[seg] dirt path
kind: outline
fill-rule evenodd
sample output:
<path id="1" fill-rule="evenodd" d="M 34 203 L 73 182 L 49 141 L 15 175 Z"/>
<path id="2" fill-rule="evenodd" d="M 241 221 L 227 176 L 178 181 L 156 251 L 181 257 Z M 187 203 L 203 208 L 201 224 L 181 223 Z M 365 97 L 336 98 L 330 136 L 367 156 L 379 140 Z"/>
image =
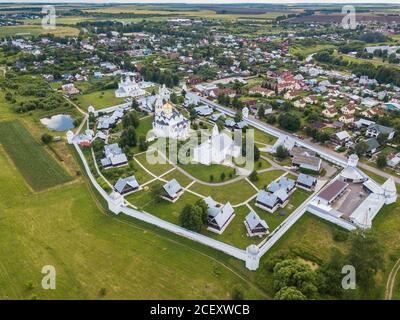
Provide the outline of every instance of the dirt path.
<path id="1" fill-rule="evenodd" d="M 385 300 L 390 300 L 392 299 L 393 291 L 396 281 L 396 276 L 398 272 L 400 269 L 400 260 L 399 258 L 393 267 L 389 275 L 388 280 L 386 286 L 385 296 Z"/>

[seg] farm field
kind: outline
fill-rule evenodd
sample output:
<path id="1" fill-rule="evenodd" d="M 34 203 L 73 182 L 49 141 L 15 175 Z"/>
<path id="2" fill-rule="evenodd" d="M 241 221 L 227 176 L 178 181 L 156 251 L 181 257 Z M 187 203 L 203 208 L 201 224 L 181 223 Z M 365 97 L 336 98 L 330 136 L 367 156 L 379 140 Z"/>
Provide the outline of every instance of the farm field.
<path id="1" fill-rule="evenodd" d="M 246 298 L 266 298 L 265 294 L 248 280 L 249 272 L 231 265 L 235 260 L 212 250 L 126 217 L 118 218 L 108 215 L 103 209 L 99 201 L 85 182 L 81 181 L 72 185 L 68 185 L 56 192 L 47 191 L 37 194 L 32 193 L 25 184 L 23 178 L 4 154 L 0 153 L 0 209 L 2 213 L 0 252 L 1 259 L 0 280 L 0 299 L 14 298 L 21 299 L 188 299 L 230 299 L 233 286 L 240 286 L 244 290 Z M 41 268 L 49 264 L 55 266 L 57 273 L 57 290 L 42 290 L 40 285 L 42 277 Z"/>
<path id="2" fill-rule="evenodd" d="M 67 26 L 58 26 L 54 29 L 43 29 L 41 25 L 19 25 L 17 26 L 9 26 L 1 27 L 1 36 L 29 35 L 52 34 L 56 36 L 76 36 L 79 34 L 79 30 L 75 28 Z"/>
<path id="3" fill-rule="evenodd" d="M 8 121 L 6 122 L 0 122 L 0 142 L 7 153 L 25 178 L 28 183 L 35 191 L 39 191 L 70 181 L 71 177 L 66 172 L 46 151 L 39 143 L 35 141 L 31 135 L 23 125 L 18 121 Z"/>
<path id="4" fill-rule="evenodd" d="M 141 15 L 160 15 L 160 17 L 148 17 L 151 19 L 165 19 L 170 16 L 184 18 L 200 18 L 229 20 L 246 19 L 260 19 L 269 20 L 288 13 L 287 11 L 274 11 L 262 13 L 254 13 L 240 12 L 220 13 L 214 10 L 205 10 L 207 9 L 199 10 L 195 9 L 191 11 L 177 10 L 170 11 L 161 7 L 147 6 L 126 6 L 122 7 L 90 9 L 85 12 L 108 13 L 131 13 Z"/>

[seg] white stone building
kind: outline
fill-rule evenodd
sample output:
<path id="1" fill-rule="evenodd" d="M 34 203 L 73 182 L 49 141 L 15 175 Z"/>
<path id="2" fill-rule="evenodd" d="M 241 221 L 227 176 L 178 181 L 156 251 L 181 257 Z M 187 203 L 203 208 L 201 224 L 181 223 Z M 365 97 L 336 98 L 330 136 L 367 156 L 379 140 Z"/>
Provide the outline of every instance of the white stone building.
<path id="1" fill-rule="evenodd" d="M 181 113 L 174 109 L 171 103 L 167 102 L 163 104 L 160 96 L 156 99 L 155 108 L 155 112 L 153 124 L 153 133 L 158 137 L 166 137 L 176 139 L 184 140 L 188 138 L 190 126 L 189 120 L 184 117 Z"/>
<path id="2" fill-rule="evenodd" d="M 213 129 L 212 133 L 208 140 L 203 142 L 197 146 L 193 150 L 193 159 L 194 161 L 202 164 L 209 165 L 213 163 L 221 163 L 225 161 L 229 156 L 234 157 L 238 157 L 240 154 L 241 148 L 240 146 L 236 146 L 232 138 L 225 133 L 220 133 L 216 124 Z"/>
<path id="3" fill-rule="evenodd" d="M 134 77 L 127 76 L 125 79 L 121 79 L 121 80 L 118 84 L 118 88 L 115 92 L 115 96 L 118 98 L 122 98 L 129 97 L 137 98 L 145 96 L 147 93 L 144 89 L 144 87 L 148 87 L 148 84 L 143 82 L 139 83 L 136 82 Z"/>

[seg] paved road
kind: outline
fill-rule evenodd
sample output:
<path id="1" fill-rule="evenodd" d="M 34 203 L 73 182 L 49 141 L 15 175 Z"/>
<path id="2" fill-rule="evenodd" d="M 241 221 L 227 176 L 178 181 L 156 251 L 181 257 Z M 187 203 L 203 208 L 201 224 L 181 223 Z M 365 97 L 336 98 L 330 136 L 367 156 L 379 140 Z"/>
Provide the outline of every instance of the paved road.
<path id="1" fill-rule="evenodd" d="M 345 155 L 335 152 L 329 149 L 318 144 L 312 142 L 299 139 L 292 134 L 263 122 L 257 119 L 252 115 L 244 120 L 251 125 L 271 135 L 278 137 L 282 135 L 286 135 L 290 137 L 295 140 L 298 145 L 303 146 L 312 150 L 316 151 L 321 157 L 326 158 L 332 162 L 345 167 L 347 162 L 347 159 Z M 389 174 L 385 172 L 374 167 L 368 165 L 364 163 L 359 162 L 359 167 L 386 178 L 392 177 L 396 183 L 400 183 L 400 178 Z M 223 113 L 224 113 L 233 117 L 236 113 L 232 109 L 224 107 L 216 103 L 202 97 L 199 99 L 204 103 Z"/>

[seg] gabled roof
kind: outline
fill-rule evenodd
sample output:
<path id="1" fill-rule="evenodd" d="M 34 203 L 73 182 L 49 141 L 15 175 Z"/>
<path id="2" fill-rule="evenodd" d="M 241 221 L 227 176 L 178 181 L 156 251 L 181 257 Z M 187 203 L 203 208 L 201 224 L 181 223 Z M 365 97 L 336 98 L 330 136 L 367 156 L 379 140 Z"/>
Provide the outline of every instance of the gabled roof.
<path id="1" fill-rule="evenodd" d="M 384 126 L 375 123 L 370 125 L 369 124 L 368 130 L 375 130 L 382 134 L 389 134 L 395 131 L 394 129 L 390 127 Z"/>
<path id="2" fill-rule="evenodd" d="M 122 193 L 124 189 L 127 185 L 133 188 L 138 188 L 139 186 L 139 185 L 134 175 L 131 176 L 126 178 L 119 178 L 114 187 L 114 189 L 120 193 Z"/>
<path id="3" fill-rule="evenodd" d="M 316 178 L 312 176 L 301 173 L 300 173 L 297 179 L 297 183 L 299 183 L 306 186 L 310 187 L 316 182 Z"/>
<path id="4" fill-rule="evenodd" d="M 340 140 L 349 139 L 351 138 L 349 134 L 348 135 L 347 131 L 343 131 L 335 133 L 336 137 Z"/>
<path id="5" fill-rule="evenodd" d="M 260 218 L 256 212 L 252 211 L 250 211 L 248 215 L 245 218 L 245 220 L 251 230 L 255 229 L 258 225 L 260 225 L 266 229 L 270 229 L 269 228 L 266 222 Z"/>
<path id="6" fill-rule="evenodd" d="M 208 208 L 207 212 L 209 216 L 214 217 L 219 213 L 220 209 L 215 201 L 209 196 L 210 197 L 204 198 L 205 203 L 207 204 Z"/>
<path id="7" fill-rule="evenodd" d="M 163 186 L 164 189 L 168 195 L 172 198 L 176 197 L 178 192 L 182 190 L 182 188 L 181 186 L 176 179 L 172 179 Z"/>
<path id="8" fill-rule="evenodd" d="M 289 197 L 289 196 L 286 191 L 287 190 L 281 189 L 278 190 L 272 194 L 281 200 L 281 202 L 285 202 Z"/>
<path id="9" fill-rule="evenodd" d="M 392 192 L 397 193 L 397 191 L 395 183 L 393 178 L 388 178 L 382 186 L 383 189 L 387 192 Z"/>
<path id="10" fill-rule="evenodd" d="M 223 206 L 216 216 L 214 216 L 214 220 L 219 227 L 220 228 L 222 228 L 232 215 L 234 212 L 234 210 L 230 203 L 228 202 Z"/>
<path id="11" fill-rule="evenodd" d="M 120 154 L 113 156 L 110 157 L 110 160 L 113 166 L 128 162 L 128 160 L 125 154 L 123 153 L 121 154 Z"/>
<path id="12" fill-rule="evenodd" d="M 263 190 L 260 190 L 258 193 L 256 200 L 257 202 L 261 202 L 260 203 L 270 207 L 274 207 L 277 201 L 277 196 L 274 195 Z"/>
<path id="13" fill-rule="evenodd" d="M 377 139 L 375 138 L 371 138 L 365 141 L 368 146 L 367 152 L 372 150 L 378 148 L 380 145 Z"/>

